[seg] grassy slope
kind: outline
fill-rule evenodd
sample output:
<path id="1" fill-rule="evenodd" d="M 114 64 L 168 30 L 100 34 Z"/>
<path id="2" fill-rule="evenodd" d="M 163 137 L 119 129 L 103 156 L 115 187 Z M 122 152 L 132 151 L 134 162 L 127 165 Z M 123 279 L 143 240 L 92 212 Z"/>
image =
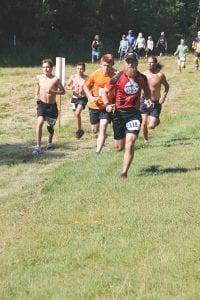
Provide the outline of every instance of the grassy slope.
<path id="1" fill-rule="evenodd" d="M 95 139 L 90 132 L 87 120 L 87 112 L 84 112 L 84 126 L 86 133 L 82 141 L 76 141 L 73 136 L 74 125 L 69 106 L 63 98 L 63 110 L 61 134 L 56 133 L 57 148 L 52 152 L 43 154 L 41 158 L 33 159 L 30 154 L 34 139 L 34 106 L 31 99 L 33 92 L 33 79 L 40 69 L 1 69 L 1 84 L 2 88 L 0 105 L 3 118 L 0 125 L 1 140 L 0 149 L 1 161 L 1 268 L 0 275 L 1 279 L 0 298 L 17 299 L 139 299 L 200 299 L 199 280 L 199 260 L 200 256 L 199 237 L 199 177 L 200 173 L 199 136 L 199 112 L 200 108 L 199 99 L 200 90 L 199 83 L 199 73 L 194 71 L 191 55 L 188 60 L 188 67 L 182 75 L 178 73 L 175 66 L 175 59 L 171 57 L 163 58 L 165 72 L 171 87 L 167 102 L 164 107 L 159 128 L 151 134 L 150 146 L 143 148 L 142 138 L 138 141 L 134 164 L 131 167 L 128 180 L 123 182 L 118 179 L 122 164 L 123 153 L 116 153 L 113 148 L 111 134 L 108 139 L 104 151 L 97 159 L 94 154 L 95 146 Z M 73 68 L 67 66 L 67 78 Z M 145 68 L 144 62 L 140 62 L 140 70 Z M 94 67 L 88 65 L 88 73 Z"/>

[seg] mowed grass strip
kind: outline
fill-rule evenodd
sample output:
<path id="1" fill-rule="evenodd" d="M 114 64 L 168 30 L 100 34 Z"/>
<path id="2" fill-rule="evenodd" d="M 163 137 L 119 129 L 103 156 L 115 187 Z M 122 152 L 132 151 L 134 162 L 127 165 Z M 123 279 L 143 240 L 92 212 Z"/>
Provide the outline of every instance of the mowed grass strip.
<path id="1" fill-rule="evenodd" d="M 199 299 L 200 293 L 199 283 L 200 275 L 199 263 L 200 257 L 199 235 L 199 178 L 200 172 L 199 137 L 199 74 L 193 70 L 192 57 L 188 57 L 190 64 L 184 74 L 179 74 L 174 67 L 174 58 L 166 57 L 164 70 L 170 82 L 171 90 L 161 116 L 161 123 L 158 129 L 150 134 L 150 145 L 144 148 L 142 137 L 138 140 L 133 164 L 130 169 L 128 180 L 122 182 L 119 178 L 124 153 L 118 153 L 113 149 L 111 131 L 102 155 L 95 157 L 95 140 L 92 136 L 87 121 L 87 113 L 83 114 L 86 134 L 82 141 L 76 141 L 73 136 L 74 124 L 70 112 L 65 107 L 64 112 L 68 113 L 68 119 L 63 120 L 63 125 L 60 134 L 56 136 L 57 146 L 53 153 L 44 153 L 39 159 L 33 159 L 30 154 L 34 136 L 34 123 L 28 136 L 21 134 L 23 130 L 16 135 L 7 129 L 9 149 L 6 140 L 0 148 L 2 156 L 1 165 L 3 177 L 1 204 L 1 290 L 0 294 L 2 299 L 165 299 Z M 21 124 L 24 129 L 29 121 Z M 16 143 L 13 149 L 12 136 Z M 8 113 L 14 115 L 14 109 Z M 141 67 L 146 67 L 142 60 Z M 24 118 L 24 113 L 18 116 Z"/>

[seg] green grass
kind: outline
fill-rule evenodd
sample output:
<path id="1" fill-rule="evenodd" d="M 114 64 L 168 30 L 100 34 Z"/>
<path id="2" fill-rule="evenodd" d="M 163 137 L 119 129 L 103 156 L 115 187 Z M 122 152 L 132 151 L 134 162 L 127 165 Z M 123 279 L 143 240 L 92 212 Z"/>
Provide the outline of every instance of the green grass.
<path id="1" fill-rule="evenodd" d="M 111 129 L 102 154 L 96 158 L 94 154 L 96 141 L 89 128 L 87 111 L 83 112 L 85 135 L 79 142 L 74 137 L 75 128 L 69 103 L 70 93 L 62 99 L 62 126 L 59 134 L 57 129 L 55 138 L 56 146 L 55 150 L 48 153 L 44 151 L 40 158 L 31 157 L 31 150 L 34 143 L 35 119 L 35 107 L 32 99 L 35 75 L 40 72 L 40 68 L 19 69 L 4 69 L 15 85 L 14 92 L 0 99 L 0 105 L 9 104 L 0 126 L 1 139 L 0 148 L 1 184 L 1 205 L 0 222 L 1 226 L 0 279 L 0 299 L 167 299 L 199 299 L 200 264 L 199 193 L 200 157 L 199 153 L 200 139 L 199 111 L 200 107 L 199 96 L 200 92 L 199 81 L 199 73 L 194 71 L 192 56 L 189 56 L 187 69 L 181 74 L 175 69 L 175 57 L 162 58 L 165 65 L 164 71 L 170 83 L 170 93 L 161 115 L 161 123 L 157 129 L 150 133 L 150 145 L 144 147 L 142 137 L 137 141 L 135 159 L 130 169 L 128 181 L 120 181 L 119 176 L 122 165 L 123 153 L 118 153 L 114 150 Z M 10 82 L 6 77 L 0 78 L 3 94 L 9 89 Z M 67 78 L 73 71 L 72 66 L 67 66 Z M 88 73 L 97 66 L 87 65 Z M 140 61 L 140 70 L 145 68 L 144 61 Z M 27 77 L 24 83 L 23 71 Z M 44 129 L 44 137 L 48 133 Z"/>

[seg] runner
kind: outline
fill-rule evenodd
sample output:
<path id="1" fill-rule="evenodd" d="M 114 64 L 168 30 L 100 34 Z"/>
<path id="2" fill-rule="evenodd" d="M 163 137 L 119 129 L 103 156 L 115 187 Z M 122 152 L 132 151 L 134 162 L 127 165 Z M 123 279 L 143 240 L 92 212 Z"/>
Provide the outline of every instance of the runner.
<path id="1" fill-rule="evenodd" d="M 59 78 L 58 78 L 52 74 L 53 64 L 51 59 L 43 59 L 42 64 L 43 74 L 37 76 L 37 80 L 35 92 L 35 99 L 37 102 L 37 115 L 36 138 L 36 145 L 32 152 L 33 155 L 37 155 L 41 153 L 42 128 L 45 120 L 47 123 L 47 129 L 49 133 L 48 141 L 47 146 L 47 150 L 52 149 L 53 146 L 52 141 L 54 133 L 54 126 L 56 122 L 58 115 L 58 111 L 56 101 L 56 95 L 61 95 L 65 94 L 65 90 Z"/>
<path id="2" fill-rule="evenodd" d="M 115 103 L 115 109 L 113 117 L 113 127 L 115 143 L 115 147 L 119 152 L 125 148 L 123 168 L 119 178 L 126 179 L 129 168 L 134 157 L 134 145 L 139 133 L 141 121 L 141 116 L 139 108 L 140 106 L 140 102 L 141 90 L 143 89 L 145 97 L 150 101 L 150 92 L 147 81 L 146 77 L 137 70 L 138 62 L 136 53 L 129 53 L 125 59 L 124 71 L 120 72 L 113 77 L 110 81 L 105 87 L 103 93 L 103 99 L 105 108 L 107 112 L 112 112 L 113 106 L 109 100 L 109 96 L 111 91 L 115 90 L 116 95 L 114 103 Z"/>
<path id="3" fill-rule="evenodd" d="M 84 86 L 84 90 L 89 100 L 88 103 L 89 110 L 90 120 L 92 131 L 96 134 L 98 134 L 96 150 L 96 154 L 99 155 L 105 142 L 106 137 L 107 137 L 106 133 L 107 127 L 111 120 L 111 113 L 108 113 L 105 109 L 104 104 L 101 97 L 102 91 L 106 83 L 108 83 L 115 74 L 113 70 L 113 56 L 109 54 L 105 55 L 101 58 L 100 68 L 91 74 L 86 81 Z M 113 98 L 112 92 L 109 96 L 109 101 L 112 102 Z"/>
<path id="4" fill-rule="evenodd" d="M 83 89 L 84 83 L 88 76 L 84 74 L 85 70 L 85 63 L 79 62 L 76 66 L 76 74 L 72 75 L 67 83 L 66 88 L 73 91 L 73 95 L 71 100 L 72 110 L 73 110 L 76 124 L 77 130 L 75 134 L 76 138 L 79 139 L 84 135 L 84 131 L 82 129 L 81 118 L 81 114 L 82 110 L 84 110 L 86 105 L 87 105 L 88 100 Z"/>
<path id="5" fill-rule="evenodd" d="M 186 52 L 188 52 L 188 47 L 189 46 L 185 45 L 185 40 L 183 37 L 180 41 L 180 43 L 177 48 L 174 54 L 175 55 L 179 54 L 178 55 L 178 68 L 181 73 L 182 69 L 186 67 Z"/>
<path id="6" fill-rule="evenodd" d="M 194 59 L 196 71 L 197 70 L 199 69 L 200 52 L 200 31 L 198 31 L 197 35 L 194 39 L 192 45 L 192 49 L 193 47 L 194 53 L 195 59 Z"/>
<path id="7" fill-rule="evenodd" d="M 162 65 L 158 62 L 156 57 L 154 56 L 150 56 L 147 60 L 147 69 L 144 73 L 148 81 L 149 86 L 151 93 L 151 103 L 146 101 L 146 96 L 142 97 L 141 100 L 140 105 L 140 109 L 142 116 L 142 131 L 144 138 L 144 144 L 148 143 L 148 128 L 153 129 L 157 126 L 158 126 L 160 122 L 159 117 L 161 110 L 162 105 L 165 101 L 167 94 L 169 90 L 169 85 L 164 74 L 160 72 Z M 161 88 L 162 84 L 164 87 L 164 91 L 161 96 Z"/>

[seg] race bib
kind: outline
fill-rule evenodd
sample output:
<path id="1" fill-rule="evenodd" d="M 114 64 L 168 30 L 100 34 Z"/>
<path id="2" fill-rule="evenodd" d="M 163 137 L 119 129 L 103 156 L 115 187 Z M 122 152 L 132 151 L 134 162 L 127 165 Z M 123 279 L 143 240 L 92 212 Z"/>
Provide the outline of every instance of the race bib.
<path id="1" fill-rule="evenodd" d="M 45 119 L 48 124 L 52 126 L 54 126 L 56 122 L 56 119 L 50 118 L 51 117 L 46 117 Z"/>
<path id="2" fill-rule="evenodd" d="M 75 110 L 76 109 L 75 105 L 76 104 L 71 102 L 71 106 L 72 110 Z"/>
<path id="3" fill-rule="evenodd" d="M 124 87 L 124 91 L 127 95 L 131 95 L 136 94 L 139 90 L 139 86 L 137 82 L 127 82 Z"/>
<path id="4" fill-rule="evenodd" d="M 99 94 L 98 92 L 99 96 L 102 96 L 102 92 L 103 88 L 99 88 Z"/>
<path id="5" fill-rule="evenodd" d="M 132 120 L 128 122 L 127 121 L 126 126 L 127 130 L 132 131 L 139 131 L 140 129 L 140 121 L 138 120 Z"/>

